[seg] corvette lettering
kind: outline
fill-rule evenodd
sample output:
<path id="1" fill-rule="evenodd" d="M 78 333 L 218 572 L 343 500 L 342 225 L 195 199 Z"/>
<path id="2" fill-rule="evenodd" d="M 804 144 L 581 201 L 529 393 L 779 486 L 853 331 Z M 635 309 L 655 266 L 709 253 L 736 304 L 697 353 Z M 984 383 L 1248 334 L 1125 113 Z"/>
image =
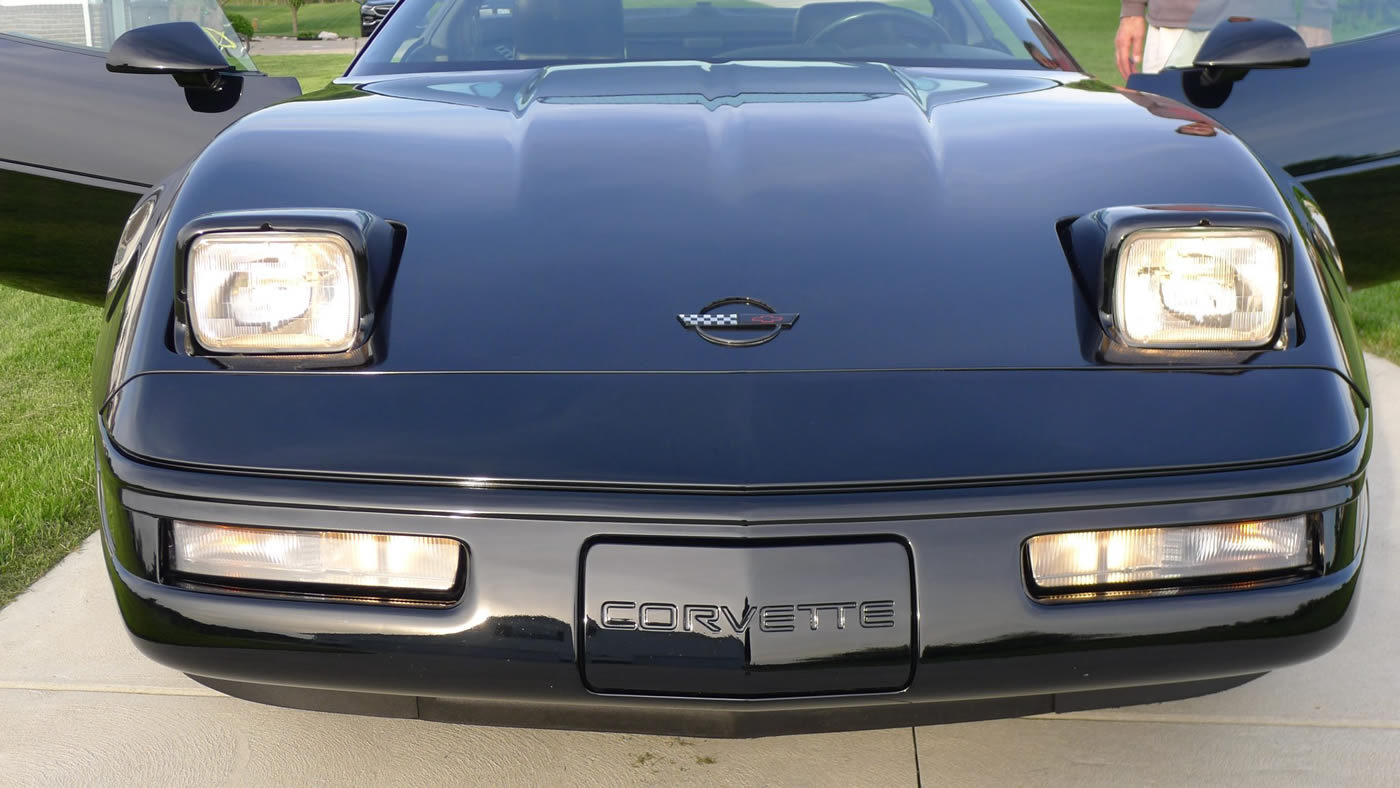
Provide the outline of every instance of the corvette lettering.
<path id="1" fill-rule="evenodd" d="M 600 628 L 616 630 L 673 631 L 744 634 L 755 628 L 764 632 L 830 631 L 856 628 L 875 629 L 894 627 L 896 620 L 895 602 L 891 600 L 850 601 L 732 607 L 725 605 L 691 603 L 683 604 L 613 600 L 601 604 L 597 621 Z"/>

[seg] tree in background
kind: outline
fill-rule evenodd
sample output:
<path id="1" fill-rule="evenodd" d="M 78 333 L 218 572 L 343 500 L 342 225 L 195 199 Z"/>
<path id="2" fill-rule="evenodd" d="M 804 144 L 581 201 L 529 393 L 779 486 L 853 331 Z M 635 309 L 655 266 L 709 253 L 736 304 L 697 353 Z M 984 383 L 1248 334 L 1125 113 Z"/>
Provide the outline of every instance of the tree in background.
<path id="1" fill-rule="evenodd" d="M 305 4 L 306 0 L 281 0 L 290 8 L 292 29 L 292 37 L 297 38 L 299 34 L 298 21 L 298 10 Z"/>

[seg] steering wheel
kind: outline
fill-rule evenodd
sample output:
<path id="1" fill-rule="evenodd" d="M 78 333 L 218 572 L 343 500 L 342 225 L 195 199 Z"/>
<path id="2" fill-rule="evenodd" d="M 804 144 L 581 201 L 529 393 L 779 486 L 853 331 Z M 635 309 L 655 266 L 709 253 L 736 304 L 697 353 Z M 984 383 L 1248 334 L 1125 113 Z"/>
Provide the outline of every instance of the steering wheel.
<path id="1" fill-rule="evenodd" d="M 833 22 L 812 36 L 807 43 L 811 45 L 831 44 L 840 49 L 847 49 L 834 40 L 849 29 L 874 24 L 887 40 L 902 41 L 922 46 L 937 43 L 952 43 L 953 38 L 944 26 L 932 18 L 908 9 L 892 8 L 883 8 L 858 11 Z M 895 30 L 901 26 L 907 33 L 902 36 Z"/>

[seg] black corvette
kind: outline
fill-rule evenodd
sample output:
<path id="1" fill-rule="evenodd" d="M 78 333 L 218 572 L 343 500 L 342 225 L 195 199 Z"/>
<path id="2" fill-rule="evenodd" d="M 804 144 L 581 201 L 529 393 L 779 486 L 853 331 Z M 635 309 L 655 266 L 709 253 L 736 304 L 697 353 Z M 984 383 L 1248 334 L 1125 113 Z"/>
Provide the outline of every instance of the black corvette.
<path id="1" fill-rule="evenodd" d="M 128 30 L 107 48 L 0 33 L 0 191 L 26 195 L 0 223 L 2 281 L 105 304 L 91 399 L 104 548 L 123 618 L 142 652 L 225 693 L 277 705 L 475 723 L 740 736 L 965 720 L 1166 700 L 1224 689 L 1331 649 L 1349 626 L 1366 542 L 1372 407 L 1337 246 L 1362 265 L 1393 225 L 1400 156 L 1400 102 L 1356 87 L 1400 82 L 1400 33 L 1379 32 L 1310 52 L 1289 26 L 1261 17 L 1222 20 L 1189 68 L 1132 80 L 1156 93 L 1116 89 L 1088 77 L 1033 11 L 1013 0 L 735 4 L 614 0 L 403 0 L 341 80 L 294 101 L 295 84 L 262 76 L 228 38 L 182 20 Z M 1374 199 L 1348 201 L 1342 185 L 1362 182 Z"/>

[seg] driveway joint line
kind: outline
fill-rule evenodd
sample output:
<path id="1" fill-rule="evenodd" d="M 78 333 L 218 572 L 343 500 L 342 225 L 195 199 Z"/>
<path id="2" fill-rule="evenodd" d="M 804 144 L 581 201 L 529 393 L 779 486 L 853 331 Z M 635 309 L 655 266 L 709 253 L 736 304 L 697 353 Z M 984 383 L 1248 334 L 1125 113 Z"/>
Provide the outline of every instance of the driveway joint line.
<path id="1" fill-rule="evenodd" d="M 212 690 L 198 687 L 184 688 L 171 688 L 144 686 L 133 686 L 106 684 L 94 684 L 0 680 L 0 690 L 58 692 L 71 692 L 103 694 L 171 696 L 182 697 L 210 697 L 221 698 L 227 696 Z"/>
<path id="2" fill-rule="evenodd" d="M 914 763 L 916 771 L 916 785 L 920 788 L 922 788 L 922 783 L 921 768 L 919 760 L 919 753 L 917 741 L 917 727 L 911 725 L 910 729 L 911 733 L 911 739 L 913 746 L 913 751 Z"/>
<path id="3" fill-rule="evenodd" d="M 1032 721 L 1101 722 L 1121 723 L 1229 725 L 1241 726 L 1337 729 L 1400 730 L 1400 720 L 1375 720 L 1315 719 L 1266 716 L 1232 716 L 1173 714 L 1095 713 L 1075 712 L 1071 714 L 1037 715 L 1021 718 Z"/>

